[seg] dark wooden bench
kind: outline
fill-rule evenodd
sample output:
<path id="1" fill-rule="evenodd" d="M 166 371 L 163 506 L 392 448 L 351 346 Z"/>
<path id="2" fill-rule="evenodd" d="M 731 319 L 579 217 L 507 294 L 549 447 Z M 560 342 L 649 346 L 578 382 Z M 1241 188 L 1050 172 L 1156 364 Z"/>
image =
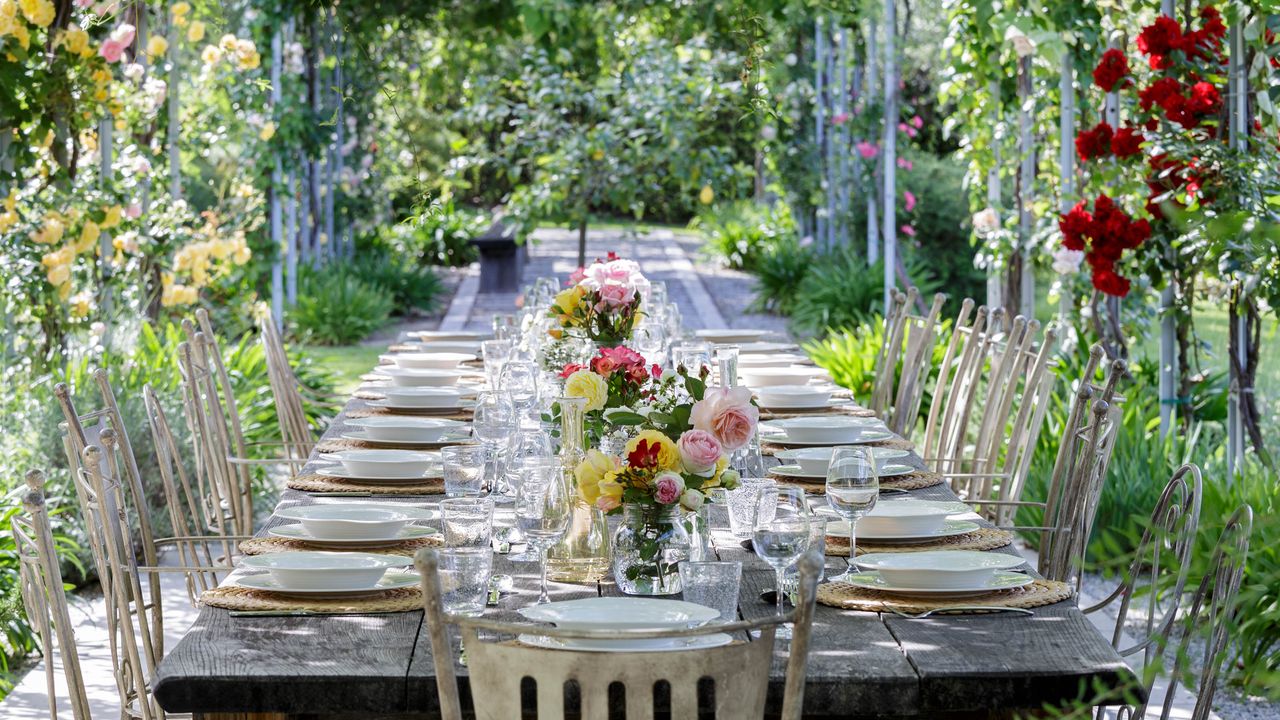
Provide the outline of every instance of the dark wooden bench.
<path id="1" fill-rule="evenodd" d="M 480 235 L 472 239 L 471 243 L 477 248 L 480 260 L 480 278 L 479 293 L 496 293 L 515 292 L 519 290 L 524 265 L 527 259 L 527 250 L 524 243 L 519 241 L 516 226 L 505 222 L 499 213 L 488 228 Z"/>

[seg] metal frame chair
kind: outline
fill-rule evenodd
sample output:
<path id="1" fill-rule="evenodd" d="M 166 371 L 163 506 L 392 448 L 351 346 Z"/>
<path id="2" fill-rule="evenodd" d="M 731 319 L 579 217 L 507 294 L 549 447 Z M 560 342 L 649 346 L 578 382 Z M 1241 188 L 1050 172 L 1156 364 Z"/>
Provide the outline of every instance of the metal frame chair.
<path id="1" fill-rule="evenodd" d="M 622 683 L 626 716 L 631 720 L 653 718 L 655 686 L 661 682 L 669 685 L 671 717 L 699 717 L 698 688 L 706 678 L 713 682 L 716 718 L 738 720 L 764 715 L 776 626 L 794 617 L 795 625 L 788 655 L 781 720 L 797 720 L 801 717 L 808 650 L 820 563 L 809 555 L 801 560 L 801 598 L 795 612 L 785 618 L 774 617 L 682 630 L 635 633 L 607 631 L 583 632 L 447 615 L 442 609 L 442 592 L 434 550 L 420 550 L 414 560 L 422 576 L 425 609 L 443 720 L 461 720 L 462 711 L 454 665 L 456 655 L 448 636 L 448 624 L 458 626 L 466 653 L 476 720 L 503 720 L 522 717 L 522 684 L 529 677 L 536 686 L 537 717 L 542 720 L 563 719 L 565 685 L 576 682 L 583 720 L 599 720 L 610 716 L 610 687 Z M 507 636 L 529 633 L 559 639 L 662 638 L 689 638 L 719 632 L 736 633 L 759 629 L 760 638 L 716 648 L 664 653 L 658 663 L 652 653 L 603 653 L 541 648 L 480 638 L 480 631 Z"/>
<path id="2" fill-rule="evenodd" d="M 943 293 L 936 293 L 929 312 L 924 318 L 908 314 L 905 319 L 905 347 L 903 353 L 896 394 L 887 423 L 890 430 L 904 436 L 912 434 L 918 423 L 925 385 L 932 368 L 933 351 L 938 339 L 940 316 L 946 297 Z"/>
<path id="3" fill-rule="evenodd" d="M 298 381 L 289 362 L 285 346 L 273 319 L 269 313 L 258 312 L 258 324 L 261 341 L 266 356 L 269 379 L 274 398 L 283 440 L 288 450 L 304 461 L 315 447 L 315 440 L 305 411 L 304 386 Z"/>
<path id="4" fill-rule="evenodd" d="M 36 627 L 45 666 L 48 700 L 51 720 L 57 720 L 58 703 L 56 689 L 55 646 L 61 661 L 72 713 L 75 720 L 92 720 L 73 628 L 69 614 L 60 564 L 52 534 L 44 494 L 45 475 L 40 471 L 32 470 L 25 475 L 28 489 L 22 500 L 27 517 L 17 514 L 11 518 L 11 528 L 19 561 L 19 585 L 27 616 Z"/>

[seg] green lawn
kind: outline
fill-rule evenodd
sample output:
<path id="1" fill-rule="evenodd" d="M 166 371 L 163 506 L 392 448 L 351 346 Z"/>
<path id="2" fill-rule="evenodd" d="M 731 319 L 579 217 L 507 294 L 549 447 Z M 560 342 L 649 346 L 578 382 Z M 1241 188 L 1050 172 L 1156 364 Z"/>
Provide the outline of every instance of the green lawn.
<path id="1" fill-rule="evenodd" d="M 314 362 L 314 366 L 331 375 L 335 385 L 335 391 L 341 394 L 348 394 L 354 391 L 360 383 L 359 376 L 368 372 L 377 365 L 379 355 L 386 349 L 381 345 L 357 345 L 353 346 L 303 346 L 299 349 Z"/>

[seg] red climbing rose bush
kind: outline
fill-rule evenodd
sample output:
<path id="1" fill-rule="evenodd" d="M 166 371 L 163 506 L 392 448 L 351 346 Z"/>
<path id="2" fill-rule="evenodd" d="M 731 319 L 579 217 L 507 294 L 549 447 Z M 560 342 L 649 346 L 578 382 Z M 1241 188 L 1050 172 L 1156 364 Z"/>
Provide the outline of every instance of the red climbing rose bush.
<path id="1" fill-rule="evenodd" d="M 1160 205 L 1171 202 L 1183 207 L 1211 203 L 1212 176 L 1201 168 L 1196 158 L 1173 158 L 1158 150 L 1168 140 L 1207 142 L 1218 138 L 1224 91 L 1214 82 L 1225 77 L 1223 43 L 1227 29 L 1217 8 L 1207 4 L 1186 27 L 1168 16 L 1161 16 L 1137 35 L 1135 45 L 1144 62 L 1132 62 L 1121 48 L 1107 49 L 1092 73 L 1094 85 L 1105 92 L 1125 92 L 1137 101 L 1128 103 L 1126 119 L 1115 126 L 1105 120 L 1079 132 L 1074 143 L 1077 155 L 1086 167 L 1104 160 L 1117 160 L 1116 170 L 1096 166 L 1096 172 L 1134 175 L 1134 187 L 1148 190 L 1140 206 L 1126 212 L 1123 195 L 1100 193 L 1091 204 L 1084 199 L 1059 218 L 1063 248 L 1084 252 L 1094 288 L 1107 295 L 1125 296 L 1132 282 L 1119 271 L 1127 252 L 1137 250 L 1152 237 L 1153 225 L 1165 221 Z M 1108 191 L 1125 183 L 1114 183 L 1107 180 Z"/>

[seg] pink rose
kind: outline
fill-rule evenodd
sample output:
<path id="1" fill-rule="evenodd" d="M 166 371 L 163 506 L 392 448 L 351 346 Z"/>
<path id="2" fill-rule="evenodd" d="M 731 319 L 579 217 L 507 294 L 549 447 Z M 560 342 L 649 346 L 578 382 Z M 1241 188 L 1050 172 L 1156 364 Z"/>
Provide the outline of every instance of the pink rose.
<path id="1" fill-rule="evenodd" d="M 732 452 L 746 445 L 754 435 L 759 415 L 758 408 L 751 404 L 751 389 L 744 387 L 728 388 L 711 388 L 706 391 L 703 399 L 694 404 L 689 418 L 694 428 L 711 433 L 720 443 L 724 450 Z"/>
<path id="2" fill-rule="evenodd" d="M 600 299 L 596 305 L 596 311 L 601 311 L 623 307 L 631 303 L 635 296 L 635 290 L 616 283 L 602 286 L 598 291 Z"/>
<path id="3" fill-rule="evenodd" d="M 125 46 L 111 39 L 107 39 L 102 44 L 98 53 L 109 63 L 114 63 L 119 61 L 122 57 Z"/>
<path id="4" fill-rule="evenodd" d="M 915 208 L 917 200 L 913 193 L 908 190 L 903 192 L 904 200 L 905 211 L 910 212 Z"/>
<path id="5" fill-rule="evenodd" d="M 923 121 L 921 117 L 917 115 L 911 119 L 911 124 L 917 129 L 922 129 L 923 125 Z"/>
<path id="6" fill-rule="evenodd" d="M 580 283 L 585 278 L 584 268 L 579 267 L 570 274 L 567 285 L 574 286 Z"/>
<path id="7" fill-rule="evenodd" d="M 861 157 L 868 160 L 875 158 L 878 153 L 878 147 L 873 143 L 866 141 L 857 142 L 856 148 Z"/>
<path id="8" fill-rule="evenodd" d="M 702 430 L 694 429 L 686 432 L 681 436 L 677 444 L 682 463 L 686 471 L 694 473 L 703 473 L 713 469 L 723 452 L 720 442 L 709 432 Z"/>
<path id="9" fill-rule="evenodd" d="M 901 233 L 907 236 L 913 237 L 916 235 L 916 231 L 914 227 L 910 225 L 903 225 L 900 229 Z"/>
<path id="10" fill-rule="evenodd" d="M 833 116 L 831 121 L 833 125 L 841 125 L 848 121 L 851 115 L 847 112 L 843 112 L 837 114 Z"/>
<path id="11" fill-rule="evenodd" d="M 125 23 L 119 26 L 113 30 L 108 39 L 119 43 L 122 48 L 128 48 L 134 41 L 136 34 L 136 29 L 133 25 Z"/>
<path id="12" fill-rule="evenodd" d="M 128 219 L 136 219 L 140 217 L 142 213 L 142 206 L 138 203 L 130 203 L 125 209 L 125 214 Z"/>
<path id="13" fill-rule="evenodd" d="M 609 512 L 621 506 L 621 499 L 618 497 L 607 495 L 601 495 L 596 502 L 596 507 L 602 511 Z"/>
<path id="14" fill-rule="evenodd" d="M 672 471 L 664 471 L 656 476 L 654 483 L 654 496 L 656 501 L 661 504 L 673 504 L 678 501 L 685 488 L 683 480 L 680 475 Z"/>

